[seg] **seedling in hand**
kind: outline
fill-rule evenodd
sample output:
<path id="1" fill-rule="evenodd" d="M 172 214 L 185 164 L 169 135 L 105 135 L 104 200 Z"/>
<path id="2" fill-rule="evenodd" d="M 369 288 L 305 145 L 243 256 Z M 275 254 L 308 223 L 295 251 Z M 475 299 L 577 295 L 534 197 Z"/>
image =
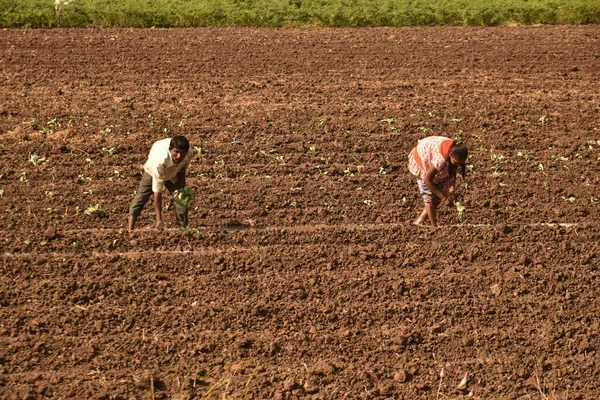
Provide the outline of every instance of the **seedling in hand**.
<path id="1" fill-rule="evenodd" d="M 195 197 L 195 193 L 191 187 L 187 186 L 185 188 L 179 189 L 175 191 L 174 200 L 176 203 L 184 207 L 188 207 L 189 203 L 193 201 Z"/>

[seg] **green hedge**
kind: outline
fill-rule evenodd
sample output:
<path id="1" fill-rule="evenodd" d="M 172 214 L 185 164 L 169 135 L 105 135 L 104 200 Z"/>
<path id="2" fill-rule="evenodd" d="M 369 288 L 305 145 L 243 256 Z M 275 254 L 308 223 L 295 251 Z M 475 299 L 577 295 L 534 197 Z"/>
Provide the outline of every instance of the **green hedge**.
<path id="1" fill-rule="evenodd" d="M 150 27 L 232 26 L 280 27 L 313 26 L 353 26 L 479 25 L 526 24 L 594 24 L 600 22 L 600 0 L 279 0 L 74 0 L 62 7 L 60 26 L 69 27 L 91 26 Z M 53 0 L 0 0 L 0 27 L 53 27 L 58 25 Z"/>

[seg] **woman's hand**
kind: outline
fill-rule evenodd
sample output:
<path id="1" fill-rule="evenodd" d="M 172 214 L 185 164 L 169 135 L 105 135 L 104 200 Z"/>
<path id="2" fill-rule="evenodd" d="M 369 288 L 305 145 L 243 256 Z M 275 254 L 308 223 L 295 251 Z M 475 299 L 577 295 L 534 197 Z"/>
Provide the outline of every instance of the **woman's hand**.
<path id="1" fill-rule="evenodd" d="M 451 192 L 447 194 L 447 198 L 449 203 L 448 205 L 450 205 L 454 204 L 455 200 L 455 196 L 453 192 Z"/>

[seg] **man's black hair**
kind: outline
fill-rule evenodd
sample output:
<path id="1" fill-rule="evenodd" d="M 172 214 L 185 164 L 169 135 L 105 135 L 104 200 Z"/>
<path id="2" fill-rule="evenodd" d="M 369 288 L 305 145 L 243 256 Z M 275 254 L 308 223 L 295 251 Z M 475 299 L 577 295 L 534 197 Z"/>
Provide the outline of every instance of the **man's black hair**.
<path id="1" fill-rule="evenodd" d="M 190 146 L 189 142 L 186 137 L 182 136 L 175 136 L 171 138 L 169 149 L 171 149 L 175 148 L 182 151 L 189 151 Z"/>

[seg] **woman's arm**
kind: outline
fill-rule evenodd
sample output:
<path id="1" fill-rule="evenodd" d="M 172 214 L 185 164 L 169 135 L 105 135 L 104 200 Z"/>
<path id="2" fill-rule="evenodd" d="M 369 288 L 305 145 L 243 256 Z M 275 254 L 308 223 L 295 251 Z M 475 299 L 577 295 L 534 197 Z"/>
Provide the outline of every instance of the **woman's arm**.
<path id="1" fill-rule="evenodd" d="M 433 194 L 441 200 L 441 204 L 444 204 L 447 200 L 447 199 L 446 195 L 439 190 L 433 182 L 433 179 L 438 172 L 436 168 L 432 166 L 426 173 L 424 177 L 424 181 L 427 186 L 429 187 Z"/>

